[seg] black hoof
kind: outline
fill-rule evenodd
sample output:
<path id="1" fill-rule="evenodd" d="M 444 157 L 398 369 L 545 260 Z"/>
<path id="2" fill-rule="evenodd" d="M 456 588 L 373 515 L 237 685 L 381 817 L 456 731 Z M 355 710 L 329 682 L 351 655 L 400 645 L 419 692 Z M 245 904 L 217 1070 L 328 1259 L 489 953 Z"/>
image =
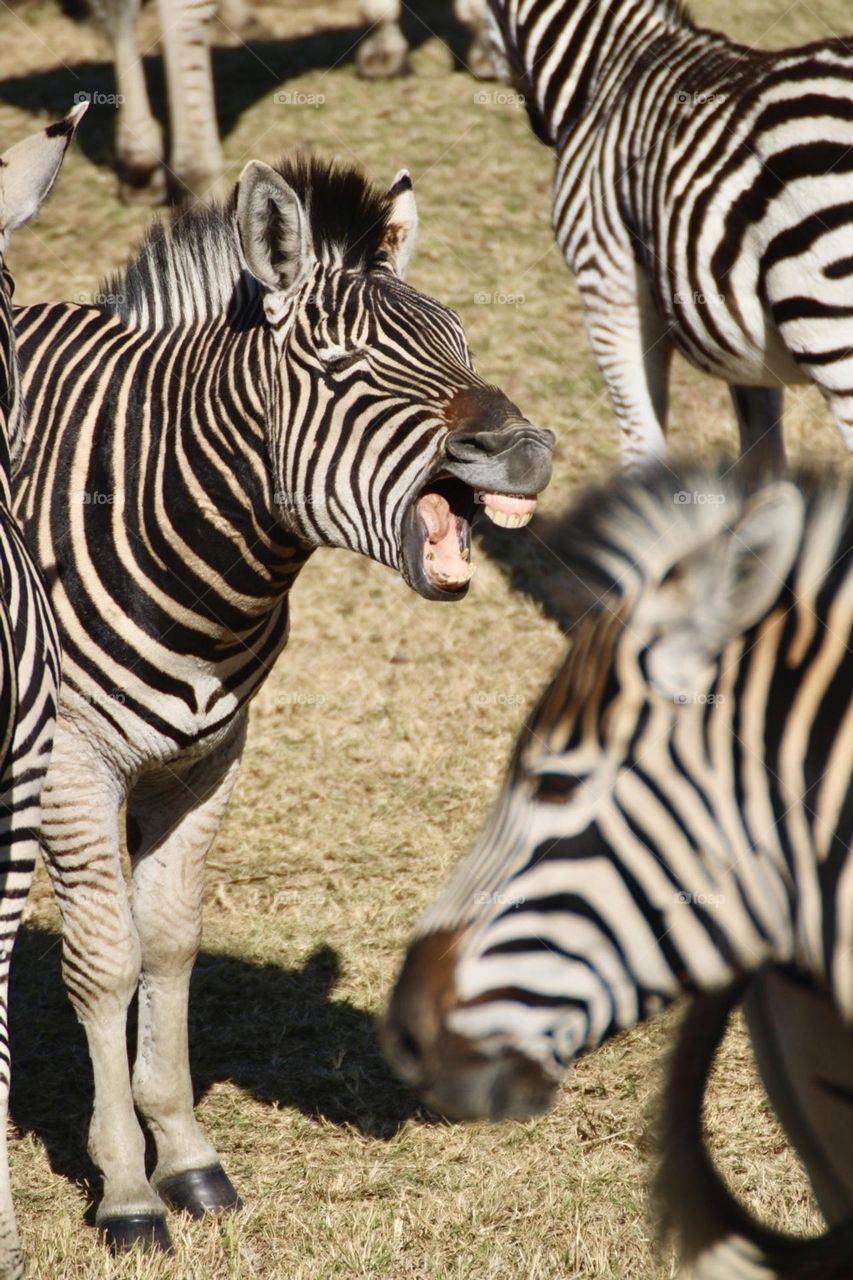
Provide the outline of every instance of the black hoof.
<path id="1" fill-rule="evenodd" d="M 99 1225 L 112 1252 L 117 1253 L 130 1249 L 134 1244 L 139 1243 L 149 1250 L 169 1253 L 173 1251 L 164 1216 L 152 1214 L 140 1214 L 113 1217 L 104 1220 Z"/>
<path id="2" fill-rule="evenodd" d="M 232 1211 L 242 1209 L 242 1202 L 231 1182 L 219 1164 L 212 1169 L 192 1170 L 164 1179 L 157 1184 L 157 1191 L 170 1207 L 185 1211 L 195 1218 L 201 1218 L 205 1213 Z"/>

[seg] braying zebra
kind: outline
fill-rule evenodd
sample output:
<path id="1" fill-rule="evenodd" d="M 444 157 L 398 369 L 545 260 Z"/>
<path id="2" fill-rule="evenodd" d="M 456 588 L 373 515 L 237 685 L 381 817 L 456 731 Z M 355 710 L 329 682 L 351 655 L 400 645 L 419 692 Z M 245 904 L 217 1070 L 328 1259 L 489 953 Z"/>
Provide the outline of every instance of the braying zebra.
<path id="1" fill-rule="evenodd" d="M 249 702 L 287 641 L 289 589 L 313 550 L 322 544 L 350 548 L 397 570 L 413 589 L 431 601 L 463 598 L 471 575 L 469 525 L 476 503 L 504 526 L 526 523 L 550 474 L 553 435 L 532 427 L 503 393 L 476 375 L 458 316 L 402 281 L 416 238 L 416 210 L 411 180 L 403 170 L 387 193 L 378 193 L 354 170 L 302 158 L 272 167 L 251 161 L 227 206 L 185 213 L 167 231 L 156 225 L 124 273 L 104 286 L 111 305 L 44 304 L 20 309 L 16 321 L 30 415 L 17 509 L 32 548 L 48 577 L 63 644 L 64 679 L 57 734 L 43 802 L 43 838 L 63 917 L 64 973 L 72 1001 L 86 1029 L 96 1081 L 89 1149 L 105 1178 L 97 1220 L 116 1246 L 141 1237 L 166 1245 L 165 1202 L 199 1212 L 236 1203 L 236 1195 L 193 1116 L 186 1027 L 189 977 L 200 938 L 203 865 L 238 773 Z M 139 1046 L 131 1084 L 125 1049 L 126 1009 L 139 985 Z M 123 802 L 133 871 L 132 903 L 128 903 L 120 868 L 119 811 Z M 138 1108 L 158 1145 L 152 1186 L 145 1175 L 144 1139 L 133 1109 Z"/>
<path id="2" fill-rule="evenodd" d="M 10 1061 L 7 1012 L 9 968 L 14 941 L 35 868 L 42 786 L 46 773 L 54 731 L 60 666 L 59 640 L 43 581 L 27 550 L 11 511 L 12 475 L 20 460 L 24 434 L 24 413 L 12 321 L 12 279 L 3 259 L 13 232 L 34 216 L 51 188 L 85 106 L 78 106 L 63 120 L 14 145 L 0 157 L 0 1280 L 18 1280 L 25 1274 L 11 1194 L 6 1137 L 10 1076 Z"/>
<path id="3" fill-rule="evenodd" d="M 629 464 L 664 452 L 669 362 L 676 347 L 697 367 L 729 382 L 744 452 L 759 445 L 768 457 L 782 458 L 782 387 L 811 381 L 822 391 L 848 449 L 853 449 L 853 144 L 853 48 L 840 38 L 780 52 L 757 51 L 695 26 L 678 0 L 490 0 L 493 58 L 524 94 L 536 133 L 557 151 L 552 220 L 557 240 L 581 291 L 589 340 L 619 421 L 623 458 Z"/>
<path id="4" fill-rule="evenodd" d="M 730 471 L 670 470 L 658 465 L 583 497 L 561 529 L 557 548 L 576 587 L 568 654 L 520 733 L 501 795 L 476 844 L 419 925 L 391 1000 L 384 1035 L 391 1063 L 421 1094 L 452 1117 L 525 1116 L 547 1107 L 569 1063 L 618 1031 L 654 1014 L 685 990 L 715 993 L 768 965 L 792 972 L 820 1019 L 811 1021 L 811 1036 L 829 1034 L 809 1051 L 823 1063 L 792 1136 L 810 1128 L 817 1151 L 800 1146 L 819 1196 L 832 1218 L 853 1214 L 853 1150 L 848 1103 L 853 1082 L 853 860 L 853 647 L 853 489 L 849 478 L 751 483 Z M 786 1082 L 783 1051 L 776 1079 L 796 1103 L 799 1082 Z"/>
<path id="5" fill-rule="evenodd" d="M 371 27 L 358 46 L 357 63 L 360 74 L 366 77 L 379 78 L 405 74 L 409 69 L 409 44 L 400 24 L 405 7 L 402 0 L 362 0 L 361 8 L 364 20 Z M 478 79 L 491 79 L 495 74 L 490 44 L 486 42 L 484 27 L 488 0 L 453 0 L 453 13 L 459 23 L 469 32 L 470 42 L 465 58 L 465 65 Z"/>

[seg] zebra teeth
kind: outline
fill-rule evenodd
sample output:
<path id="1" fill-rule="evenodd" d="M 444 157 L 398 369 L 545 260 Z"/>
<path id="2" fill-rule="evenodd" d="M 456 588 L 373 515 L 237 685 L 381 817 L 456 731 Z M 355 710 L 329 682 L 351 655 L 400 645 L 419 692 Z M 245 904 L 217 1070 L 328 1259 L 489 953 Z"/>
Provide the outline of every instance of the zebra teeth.
<path id="1" fill-rule="evenodd" d="M 518 494 L 502 494 L 479 492 L 477 498 L 484 508 L 486 514 L 491 521 L 501 527 L 513 529 L 523 527 L 529 523 L 536 509 L 537 498 Z"/>
<path id="2" fill-rule="evenodd" d="M 516 513 L 501 511 L 494 508 L 487 504 L 483 504 L 486 514 L 493 523 L 505 528 L 520 528 L 528 524 L 532 518 L 532 513 Z"/>

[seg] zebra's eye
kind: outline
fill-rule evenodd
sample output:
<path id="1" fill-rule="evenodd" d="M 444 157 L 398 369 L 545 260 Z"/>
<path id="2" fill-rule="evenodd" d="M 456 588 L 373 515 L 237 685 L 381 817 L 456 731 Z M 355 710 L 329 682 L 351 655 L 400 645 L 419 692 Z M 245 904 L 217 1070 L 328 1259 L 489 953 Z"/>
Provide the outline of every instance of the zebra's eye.
<path id="1" fill-rule="evenodd" d="M 327 372 L 334 373 L 344 372 L 354 365 L 367 360 L 367 352 L 363 347 L 344 351 L 318 352 Z"/>
<path id="2" fill-rule="evenodd" d="M 568 803 L 580 784 L 580 779 L 566 775 L 554 773 L 545 773 L 536 777 L 534 785 L 533 798 L 536 802 L 555 805 Z"/>

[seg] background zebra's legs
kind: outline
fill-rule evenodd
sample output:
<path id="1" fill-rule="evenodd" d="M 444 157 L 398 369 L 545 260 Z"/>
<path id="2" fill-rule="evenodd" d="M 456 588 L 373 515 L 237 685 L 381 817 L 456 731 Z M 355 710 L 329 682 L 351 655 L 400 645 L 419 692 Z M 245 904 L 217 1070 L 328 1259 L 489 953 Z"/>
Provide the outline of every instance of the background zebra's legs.
<path id="1" fill-rule="evenodd" d="M 63 927 L 63 975 L 70 999 L 85 1030 L 94 1074 L 95 1100 L 88 1141 L 88 1152 L 103 1174 L 104 1192 L 96 1219 L 114 1245 L 122 1246 L 141 1236 L 167 1243 L 164 1205 L 145 1177 L 145 1140 L 134 1109 L 126 1047 L 126 1012 L 137 986 L 140 968 L 140 949 L 121 866 L 118 815 L 123 796 L 121 786 L 104 765 L 95 747 L 60 719 L 42 798 L 42 832 L 49 868 L 60 905 Z"/>
<path id="2" fill-rule="evenodd" d="M 772 469 L 781 472 L 785 467 L 784 439 L 782 426 L 784 395 L 783 388 L 750 386 L 730 384 L 730 391 L 740 432 L 741 457 L 749 463 L 769 464 Z"/>
<path id="3" fill-rule="evenodd" d="M 359 74 L 369 78 L 384 78 L 408 73 L 410 69 L 408 57 L 409 47 L 400 27 L 401 0 L 362 0 L 361 10 L 364 21 L 373 28 L 358 46 L 357 63 Z"/>
<path id="4" fill-rule="evenodd" d="M 668 404 L 668 385 L 672 348 L 666 324 L 653 304 L 646 285 L 638 279 L 637 291 L 640 301 L 622 300 L 613 305 L 603 305 L 602 298 L 608 283 L 602 280 L 595 292 L 583 290 L 586 327 L 597 363 L 607 386 L 621 429 L 622 464 L 629 467 L 639 465 L 651 457 L 665 455 L 665 434 Z"/>
<path id="5" fill-rule="evenodd" d="M 756 1060 L 766 1091 L 789 1138 L 807 1169 L 819 1206 L 831 1226 L 853 1213 L 853 1031 L 843 1022 L 829 995 L 810 988 L 777 970 L 767 970 L 757 976 L 749 987 L 744 1007 Z"/>
<path id="6" fill-rule="evenodd" d="M 190 976 L 201 939 L 204 863 L 234 786 L 245 741 L 245 718 L 241 718 L 234 733 L 217 753 L 164 782 L 162 775 L 133 791 L 128 799 L 128 843 L 133 862 L 133 911 L 142 950 L 139 1008 L 138 1047 L 133 1076 L 133 1098 L 156 1140 L 157 1164 L 151 1181 L 166 1201 L 199 1217 L 204 1211 L 240 1207 L 236 1193 L 222 1170 L 216 1153 L 194 1116 L 188 1042 L 188 1012 Z"/>
<path id="7" fill-rule="evenodd" d="M 221 185 L 223 161 L 217 123 L 210 49 L 211 29 L 216 10 L 215 0 L 159 0 L 159 4 L 171 128 L 170 181 L 180 188 L 173 193 L 179 199 L 189 194 L 196 197 L 227 194 Z"/>
<path id="8" fill-rule="evenodd" d="M 151 110 L 143 68 L 138 47 L 135 26 L 141 0 L 91 0 L 93 13 L 100 22 L 114 50 L 116 84 L 119 98 L 115 139 L 116 159 L 122 199 L 129 203 L 162 203 L 166 198 L 166 180 L 163 165 L 164 155 L 162 131 Z"/>

